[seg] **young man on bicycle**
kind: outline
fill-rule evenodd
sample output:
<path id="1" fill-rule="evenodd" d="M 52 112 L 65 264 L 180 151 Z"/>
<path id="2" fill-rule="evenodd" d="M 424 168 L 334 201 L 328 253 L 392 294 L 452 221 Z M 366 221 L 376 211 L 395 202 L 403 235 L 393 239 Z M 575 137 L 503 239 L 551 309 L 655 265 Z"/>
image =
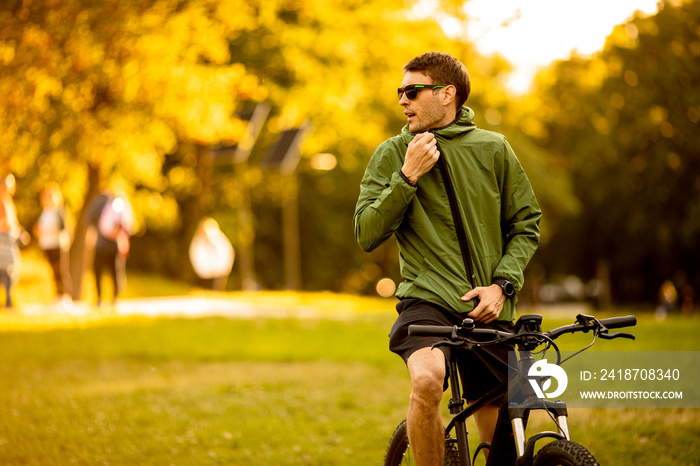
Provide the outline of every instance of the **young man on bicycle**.
<path id="1" fill-rule="evenodd" d="M 430 350 L 437 337 L 408 337 L 408 326 L 412 324 L 455 325 L 468 315 L 478 324 L 512 331 L 517 293 L 523 286 L 523 271 L 538 246 L 541 211 L 526 175 L 504 136 L 477 128 L 473 122 L 474 112 L 464 105 L 470 92 L 469 74 L 463 64 L 447 53 L 430 52 L 416 57 L 407 63 L 398 97 L 407 119 L 401 134 L 387 140 L 377 148 L 365 171 L 354 217 L 355 240 L 366 251 L 370 252 L 393 234 L 399 246 L 402 281 L 397 290 L 399 316 L 390 333 L 390 349 L 405 359 L 412 382 L 407 421 L 409 439 L 417 465 L 441 465 L 444 452 L 444 430 L 439 408 L 447 374 L 444 351 Z M 465 397 L 472 402 L 507 377 L 507 346 L 467 354 L 464 361 Z M 490 441 L 496 424 L 499 406 L 491 405 L 475 415 L 481 441 Z"/>

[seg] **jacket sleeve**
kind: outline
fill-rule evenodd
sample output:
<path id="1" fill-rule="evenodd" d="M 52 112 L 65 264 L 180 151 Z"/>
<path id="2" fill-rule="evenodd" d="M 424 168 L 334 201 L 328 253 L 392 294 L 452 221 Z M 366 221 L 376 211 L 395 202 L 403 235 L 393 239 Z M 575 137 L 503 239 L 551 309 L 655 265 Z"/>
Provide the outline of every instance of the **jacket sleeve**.
<path id="1" fill-rule="evenodd" d="M 399 154 L 399 149 L 396 145 L 386 142 L 377 148 L 366 169 L 361 183 L 359 197 L 356 205 L 353 222 L 356 240 L 359 246 L 367 252 L 371 251 L 388 239 L 401 223 L 411 201 L 415 195 L 417 188 L 407 183 L 398 173 L 402 165 L 403 154 Z"/>
<path id="2" fill-rule="evenodd" d="M 504 138 L 504 153 L 503 170 L 501 186 L 501 227 L 504 248 L 502 257 L 494 272 L 493 278 L 502 277 L 507 279 L 513 283 L 516 291 L 521 291 L 524 280 L 524 270 L 535 252 L 539 244 L 540 234 L 539 224 L 542 213 L 530 183 L 520 163 L 508 142 Z"/>

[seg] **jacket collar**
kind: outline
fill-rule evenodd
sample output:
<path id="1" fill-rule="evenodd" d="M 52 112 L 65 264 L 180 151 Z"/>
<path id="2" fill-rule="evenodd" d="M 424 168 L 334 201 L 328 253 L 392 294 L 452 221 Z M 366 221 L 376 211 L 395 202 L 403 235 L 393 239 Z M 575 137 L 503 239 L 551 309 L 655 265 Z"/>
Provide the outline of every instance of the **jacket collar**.
<path id="1" fill-rule="evenodd" d="M 445 139 L 452 139 L 476 128 L 476 126 L 473 122 L 474 112 L 471 108 L 464 106 L 459 111 L 454 121 L 445 126 L 428 130 Z M 410 143 L 417 134 L 418 133 L 412 133 L 408 128 L 408 123 L 403 128 L 401 134 L 402 138 L 406 144 Z"/>

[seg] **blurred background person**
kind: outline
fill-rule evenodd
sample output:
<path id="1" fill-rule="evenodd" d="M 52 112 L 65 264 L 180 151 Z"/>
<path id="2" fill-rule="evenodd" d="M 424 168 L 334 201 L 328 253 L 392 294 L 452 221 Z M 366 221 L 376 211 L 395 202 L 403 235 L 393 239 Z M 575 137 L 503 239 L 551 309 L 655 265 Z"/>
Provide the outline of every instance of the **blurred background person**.
<path id="1" fill-rule="evenodd" d="M 674 310 L 678 297 L 678 293 L 674 283 L 670 280 L 665 280 L 660 287 L 659 292 L 659 305 L 656 310 L 656 316 L 658 320 L 662 320 Z"/>
<path id="2" fill-rule="evenodd" d="M 57 303 L 60 309 L 68 309 L 72 304 L 71 294 L 72 286 L 69 265 L 69 251 L 72 240 L 72 223 L 64 206 L 64 200 L 58 184 L 54 182 L 48 182 L 41 193 L 42 212 L 34 229 L 34 233 L 38 240 L 39 247 L 44 253 L 52 270 L 55 284 Z"/>
<path id="3" fill-rule="evenodd" d="M 220 229 L 218 223 L 212 218 L 207 217 L 201 220 L 190 245 L 189 256 L 194 270 L 203 287 L 218 291 L 223 291 L 234 262 L 234 251 L 231 243 Z"/>
<path id="4" fill-rule="evenodd" d="M 9 309 L 13 307 L 12 294 L 12 287 L 19 280 L 20 264 L 20 244 L 25 245 L 29 243 L 28 233 L 19 224 L 13 197 L 16 188 L 15 177 L 11 174 L 3 178 L 0 182 L 0 283 L 5 290 L 6 296 L 5 307 Z"/>
<path id="5" fill-rule="evenodd" d="M 95 278 L 97 306 L 101 306 L 102 296 L 101 277 L 105 269 L 110 275 L 113 285 L 113 293 L 112 304 L 115 305 L 118 294 L 126 288 L 125 264 L 129 253 L 131 236 L 134 230 L 135 221 L 132 207 L 125 195 L 119 195 L 103 192 L 94 198 L 90 204 L 86 213 L 86 221 L 96 232 L 96 239 L 94 243 L 94 265 L 93 269 Z"/>

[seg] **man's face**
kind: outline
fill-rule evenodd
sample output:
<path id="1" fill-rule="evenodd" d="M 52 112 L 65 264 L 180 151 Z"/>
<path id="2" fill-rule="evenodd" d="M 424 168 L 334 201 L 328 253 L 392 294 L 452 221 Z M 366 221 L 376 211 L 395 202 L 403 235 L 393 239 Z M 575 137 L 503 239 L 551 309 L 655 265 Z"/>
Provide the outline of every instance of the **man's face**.
<path id="1" fill-rule="evenodd" d="M 409 100 L 404 92 L 400 99 L 400 105 L 404 107 L 404 113 L 407 117 L 410 131 L 414 133 L 422 132 L 430 129 L 444 126 L 450 123 L 451 119 L 447 114 L 447 107 L 443 106 L 441 102 L 441 93 L 444 89 L 437 89 L 434 91 L 430 89 L 425 89 L 418 92 L 417 97 L 413 100 Z M 404 78 L 401 85 L 402 89 L 411 84 L 434 84 L 431 78 L 425 73 L 418 71 L 409 71 L 404 74 Z"/>

